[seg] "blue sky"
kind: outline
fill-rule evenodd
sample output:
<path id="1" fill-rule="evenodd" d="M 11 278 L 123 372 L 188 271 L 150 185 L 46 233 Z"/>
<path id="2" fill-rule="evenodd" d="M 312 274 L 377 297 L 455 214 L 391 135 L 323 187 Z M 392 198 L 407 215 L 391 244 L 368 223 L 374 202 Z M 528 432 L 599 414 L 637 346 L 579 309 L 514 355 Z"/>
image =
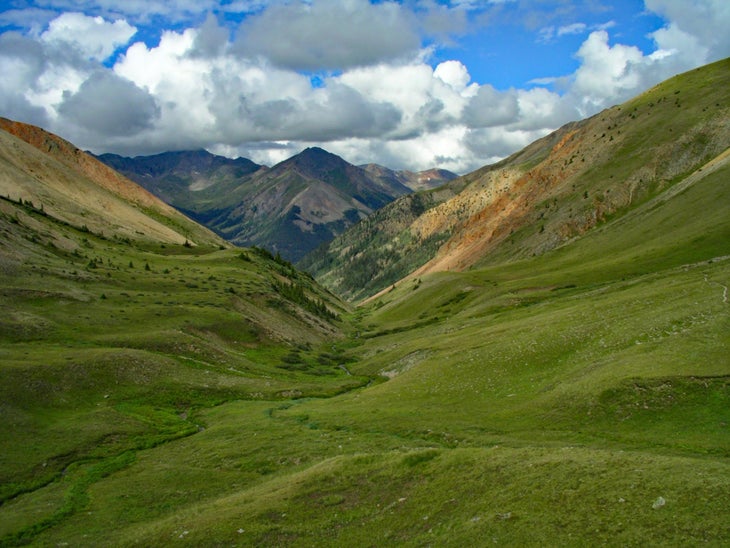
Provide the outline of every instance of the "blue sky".
<path id="1" fill-rule="evenodd" d="M 578 68 L 579 63 L 574 54 L 591 31 L 603 28 L 611 29 L 611 42 L 620 42 L 637 46 L 647 55 L 656 48 L 649 35 L 666 24 L 663 19 L 645 10 L 643 0 L 607 3 L 565 3 L 563 10 L 557 2 L 539 4 L 541 9 L 527 10 L 524 3 L 505 2 L 494 13 L 494 24 L 487 24 L 461 37 L 453 46 L 441 48 L 435 58 L 443 60 L 455 58 L 461 60 L 469 69 L 473 79 L 478 82 L 491 84 L 498 89 L 529 86 L 532 79 L 570 74 Z"/>
<path id="2" fill-rule="evenodd" d="M 243 156 L 270 165 L 312 145 L 321 146 L 354 163 L 376 162 L 393 168 L 422 169 L 437 166 L 463 173 L 500 159 L 571 120 L 583 118 L 622 101 L 675 74 L 730 55 L 730 3 L 726 0 L 583 0 L 573 1 L 523 0 L 225 0 L 5 0 L 0 9 L 0 115 L 42 126 L 91 151 L 132 155 L 201 148 L 229 156 Z"/>

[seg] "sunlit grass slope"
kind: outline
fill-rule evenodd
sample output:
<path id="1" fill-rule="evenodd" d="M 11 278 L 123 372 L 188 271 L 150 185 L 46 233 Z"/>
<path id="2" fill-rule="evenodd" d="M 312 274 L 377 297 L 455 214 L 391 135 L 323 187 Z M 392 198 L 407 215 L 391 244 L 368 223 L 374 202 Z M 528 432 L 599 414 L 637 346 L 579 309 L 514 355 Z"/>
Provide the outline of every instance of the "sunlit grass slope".
<path id="1" fill-rule="evenodd" d="M 669 195 L 648 202 L 559 249 L 538 257 L 461 273 L 433 274 L 398 286 L 374 304 L 351 315 L 352 335 L 335 342 L 341 368 L 323 377 L 268 366 L 270 379 L 253 377 L 253 362 L 264 369 L 289 350 L 274 346 L 248 350 L 226 341 L 224 328 L 214 343 L 181 356 L 163 346 L 124 351 L 171 361 L 194 399 L 221 404 L 191 411 L 163 399 L 181 388 L 141 395 L 138 383 L 124 383 L 132 394 L 125 402 L 115 387 L 76 389 L 90 399 L 88 406 L 36 405 L 33 420 L 49 440 L 37 444 L 40 455 L 72 428 L 86 436 L 88 453 L 50 482 L 8 500 L 0 511 L 4 532 L 31 531 L 34 524 L 49 525 L 29 538 L 38 543 L 166 545 L 182 541 L 196 545 L 454 545 L 492 543 L 514 545 L 725 545 L 730 539 L 727 501 L 730 496 L 730 390 L 728 290 L 730 269 L 727 163 L 718 162 Z M 207 274 L 202 265 L 234 266 L 255 277 L 249 264 L 227 251 L 185 257 L 188 277 L 201 268 L 195 301 L 183 302 L 182 294 L 166 289 L 189 308 L 203 295 L 214 305 L 213 291 L 201 291 Z M 162 284 L 160 266 L 177 258 L 137 249 L 131 260 L 151 268 L 122 269 L 139 283 L 148 274 Z M 133 321 L 116 336 L 159 346 L 154 336 L 131 335 Z M 93 436 L 106 419 L 114 424 L 117 441 Z M 327 356 L 314 337 L 303 357 Z M 329 396 L 369 376 L 373 383 L 334 397 Z M 199 319 L 182 335 L 208 330 L 212 321 Z M 111 450 L 121 439 L 136 440 L 130 451 Z M 31 352 L 32 342 L 15 341 L 13 352 Z M 240 354 L 234 367 L 250 374 L 231 377 L 229 359 Z M 120 298 L 112 285 L 103 287 L 107 301 Z M 129 298 L 141 301 L 150 289 L 141 289 Z M 302 397 L 288 397 L 296 384 Z"/>

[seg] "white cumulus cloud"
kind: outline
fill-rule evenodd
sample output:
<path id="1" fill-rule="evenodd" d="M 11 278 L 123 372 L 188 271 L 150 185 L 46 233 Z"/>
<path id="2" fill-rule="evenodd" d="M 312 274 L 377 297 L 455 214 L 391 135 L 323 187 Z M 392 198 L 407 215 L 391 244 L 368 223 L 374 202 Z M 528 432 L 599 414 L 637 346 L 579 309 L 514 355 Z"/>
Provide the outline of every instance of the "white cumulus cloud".
<path id="1" fill-rule="evenodd" d="M 62 43 L 74 46 L 87 58 L 99 61 L 104 61 L 112 55 L 116 49 L 128 43 L 138 30 L 121 18 L 113 22 L 107 21 L 100 16 L 90 17 L 78 12 L 70 12 L 62 14 L 50 22 L 47 30 L 41 34 L 41 39 L 46 42 L 53 43 Z"/>
<path id="2" fill-rule="evenodd" d="M 577 52 L 577 56 L 582 62 L 580 67 L 575 74 L 575 81 L 572 88 L 572 93 L 583 98 L 584 107 L 589 111 L 591 105 L 599 106 L 608 98 L 620 98 L 624 96 L 624 92 L 638 89 L 639 77 L 636 68 L 643 59 L 643 54 L 637 47 L 618 44 L 610 46 L 608 42 L 608 33 L 604 31 L 596 31 L 590 34 Z"/>
<path id="3" fill-rule="evenodd" d="M 434 70 L 434 76 L 438 78 L 458 92 L 464 92 L 471 79 L 467 67 L 459 61 L 455 60 L 451 60 L 440 63 Z"/>

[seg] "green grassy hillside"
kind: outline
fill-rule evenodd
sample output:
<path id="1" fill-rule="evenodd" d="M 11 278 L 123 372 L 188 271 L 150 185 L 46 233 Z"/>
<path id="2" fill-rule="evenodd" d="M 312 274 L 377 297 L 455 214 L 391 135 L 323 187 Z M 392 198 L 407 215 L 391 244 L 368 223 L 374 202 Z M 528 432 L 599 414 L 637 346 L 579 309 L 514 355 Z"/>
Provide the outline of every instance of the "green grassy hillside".
<path id="1" fill-rule="evenodd" d="M 723 546 L 730 543 L 730 351 L 730 152 L 690 158 L 676 179 L 542 253 L 490 254 L 466 272 L 429 272 L 402 282 L 366 306 L 351 310 L 305 275 L 259 251 L 113 241 L 57 221 L 28 205 L 0 199 L 0 269 L 4 315 L 0 320 L 1 472 L 0 545 L 156 546 L 183 543 L 199 546 L 453 546 L 495 544 L 518 546 L 656 545 Z M 540 145 L 525 152 L 538 162 Z"/>
<path id="2" fill-rule="evenodd" d="M 286 400 L 296 396 L 329 396 L 367 382 L 337 367 L 343 362 L 335 345 L 343 337 L 341 315 L 347 311 L 342 303 L 284 261 L 274 259 L 267 252 L 108 238 L 57 219 L 30 204 L 1 199 L 0 204 L 0 297 L 3 313 L 0 322 L 0 408 L 4 430 L 0 441 L 0 543 L 22 542 L 76 514 L 88 504 L 88 486 L 133 462 L 138 452 L 199 432 L 205 425 L 200 410 L 232 400 Z M 28 512 L 25 501 L 37 499 L 43 508 Z"/>

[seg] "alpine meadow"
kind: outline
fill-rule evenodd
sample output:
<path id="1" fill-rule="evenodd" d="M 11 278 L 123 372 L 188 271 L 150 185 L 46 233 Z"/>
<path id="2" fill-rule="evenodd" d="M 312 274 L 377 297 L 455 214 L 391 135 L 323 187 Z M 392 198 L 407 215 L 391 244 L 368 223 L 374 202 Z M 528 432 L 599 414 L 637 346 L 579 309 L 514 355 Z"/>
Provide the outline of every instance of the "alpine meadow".
<path id="1" fill-rule="evenodd" d="M 33 126 L 4 119 L 0 125 L 0 531 L 1 546 L 596 546 L 728 546 L 730 531 L 730 58 L 673 77 L 628 101 L 561 128 L 505 159 L 434 187 L 391 196 L 377 209 L 294 264 L 262 247 L 238 248 L 60 137 Z"/>

